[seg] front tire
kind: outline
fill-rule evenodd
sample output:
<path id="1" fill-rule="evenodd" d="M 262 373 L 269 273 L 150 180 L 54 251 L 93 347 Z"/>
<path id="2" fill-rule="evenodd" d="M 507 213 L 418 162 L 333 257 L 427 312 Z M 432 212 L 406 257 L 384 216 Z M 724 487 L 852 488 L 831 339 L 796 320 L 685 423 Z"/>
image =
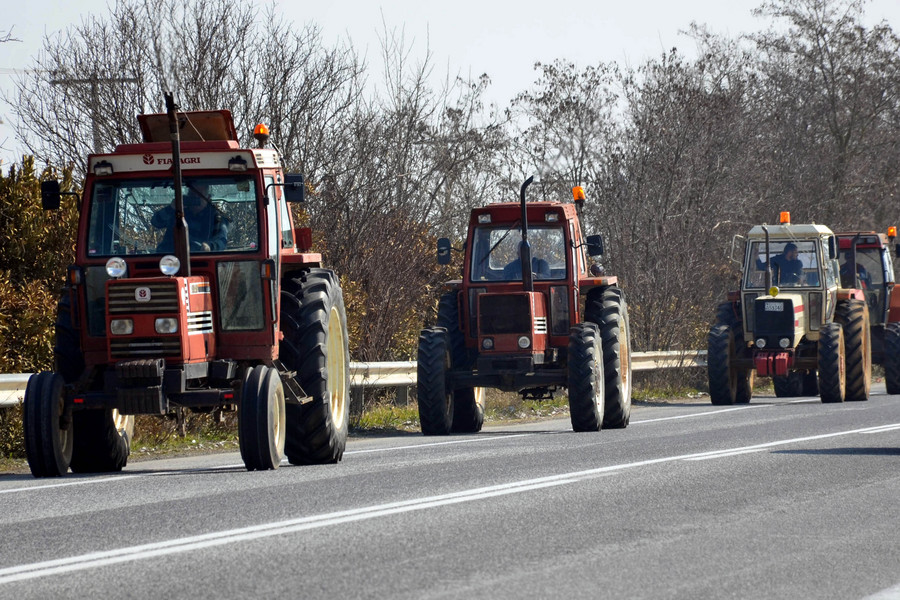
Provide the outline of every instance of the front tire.
<path id="1" fill-rule="evenodd" d="M 58 477 L 67 473 L 72 458 L 73 448 L 73 430 L 71 420 L 66 418 L 63 391 L 63 378 L 58 374 L 50 372 L 43 372 L 32 375 L 28 380 L 24 399 L 24 415 L 23 424 L 27 461 L 34 477 Z"/>
<path id="2" fill-rule="evenodd" d="M 349 427 L 350 362 L 348 337 L 344 302 L 338 278 L 334 272 L 326 269 L 314 268 L 286 278 L 282 283 L 281 300 L 281 329 L 284 335 L 279 348 L 279 358 L 287 368 L 297 372 L 296 378 L 303 389 L 313 400 L 302 405 L 288 404 L 285 408 L 285 453 L 291 465 L 328 464 L 340 461 L 345 450 Z"/>
<path id="3" fill-rule="evenodd" d="M 900 394 L 900 322 L 886 323 L 884 335 L 884 364 L 886 388 L 888 394 Z"/>
<path id="4" fill-rule="evenodd" d="M 126 465 L 130 450 L 130 442 L 133 435 L 134 415 L 123 415 L 115 409 L 80 410 L 73 413 L 74 443 L 71 470 L 76 473 L 97 473 L 121 471 Z"/>
<path id="5" fill-rule="evenodd" d="M 420 334 L 417 359 L 417 398 L 421 429 L 424 435 L 449 435 L 454 420 L 454 398 L 447 385 L 447 373 L 450 367 L 450 357 L 446 329 L 438 327 L 424 329 Z"/>
<path id="6" fill-rule="evenodd" d="M 799 371 L 790 371 L 787 375 L 781 376 L 772 376 L 773 384 L 776 397 L 782 398 L 793 397 L 798 397 L 803 395 L 804 373 Z"/>
<path id="7" fill-rule="evenodd" d="M 844 401 L 846 390 L 846 376 L 844 334 L 840 323 L 833 322 L 824 325 L 821 330 L 818 345 L 818 365 L 820 398 L 823 403 L 836 403 Z"/>
<path id="8" fill-rule="evenodd" d="M 285 440 L 285 397 L 282 383 L 277 371 L 263 365 L 256 365 L 249 373 L 244 382 L 238 414 L 239 442 L 241 456 L 248 471 L 278 469 L 284 454 Z"/>
<path id="9" fill-rule="evenodd" d="M 607 288 L 599 294 L 589 294 L 585 308 L 585 320 L 595 323 L 599 328 L 602 342 L 605 397 L 603 428 L 625 428 L 629 424 L 631 409 L 631 373 L 630 328 L 626 303 L 623 291 L 617 288 Z"/>
<path id="10" fill-rule="evenodd" d="M 451 368 L 470 369 L 472 360 L 465 346 L 465 339 L 459 325 L 459 304 L 457 292 L 448 292 L 440 296 L 437 321 L 437 326 L 446 329 L 446 337 L 450 355 L 450 362 Z M 454 409 L 451 427 L 451 433 L 476 433 L 482 429 L 484 420 L 484 388 L 457 388 L 452 392 Z"/>
<path id="11" fill-rule="evenodd" d="M 844 335 L 846 362 L 846 401 L 868 401 L 871 387 L 871 341 L 868 306 L 863 300 L 851 299 L 838 304 L 836 311 L 836 320 L 842 324 Z"/>
<path id="12" fill-rule="evenodd" d="M 603 355 L 599 330 L 595 324 L 586 322 L 575 326 L 571 329 L 568 347 L 568 392 L 572 427 L 575 432 L 599 431 L 604 420 L 605 402 L 603 364 Z"/>

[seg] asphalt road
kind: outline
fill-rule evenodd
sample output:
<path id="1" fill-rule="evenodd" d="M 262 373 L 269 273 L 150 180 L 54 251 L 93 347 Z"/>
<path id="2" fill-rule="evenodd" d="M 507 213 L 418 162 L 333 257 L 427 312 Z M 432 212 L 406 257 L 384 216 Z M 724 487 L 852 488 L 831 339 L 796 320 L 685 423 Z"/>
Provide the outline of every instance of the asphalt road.
<path id="1" fill-rule="evenodd" d="M 574 434 L 567 419 L 487 429 L 476 435 L 430 438 L 414 435 L 353 440 L 341 464 L 317 467 L 285 467 L 273 472 L 245 472 L 236 453 L 133 463 L 122 474 L 45 480 L 0 474 L 0 598 L 515 598 L 900 598 L 900 398 L 884 395 L 882 386 L 868 402 L 825 406 L 816 399 L 755 398 L 750 406 L 718 407 L 702 403 L 636 406 L 628 429 Z"/>

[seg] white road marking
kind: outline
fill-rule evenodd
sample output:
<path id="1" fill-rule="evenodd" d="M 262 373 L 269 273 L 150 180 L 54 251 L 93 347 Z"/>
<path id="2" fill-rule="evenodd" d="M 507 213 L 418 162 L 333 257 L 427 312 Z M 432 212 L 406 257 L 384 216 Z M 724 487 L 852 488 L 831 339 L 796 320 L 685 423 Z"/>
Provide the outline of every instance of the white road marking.
<path id="1" fill-rule="evenodd" d="M 893 587 L 888 588 L 867 597 L 862 600 L 900 600 L 900 584 Z"/>
<path id="2" fill-rule="evenodd" d="M 372 453 L 384 452 L 396 450 L 415 449 L 426 447 L 461 444 L 508 439 L 515 438 L 532 436 L 538 434 L 532 433 L 524 433 L 522 434 L 517 434 L 498 436 L 485 436 L 440 442 L 436 442 L 390 447 L 363 450 L 345 451 L 344 455 Z"/>
<path id="3" fill-rule="evenodd" d="M 780 446 L 884 430 L 885 427 L 900 427 L 898 423 L 892 425 L 857 429 L 788 439 L 716 451 L 664 457 L 602 467 L 444 494 L 292 519 L 146 544 L 15 566 L 0 569 L 0 585 L 17 581 L 28 580 L 126 562 L 141 560 L 212 547 L 281 535 L 415 511 L 569 484 L 606 474 L 610 474 L 640 467 L 680 461 L 700 459 L 729 453 L 736 455 Z"/>
<path id="4" fill-rule="evenodd" d="M 681 419 L 709 416 L 713 416 L 735 411 L 739 411 L 758 408 L 763 408 L 773 406 L 769 404 L 758 404 L 754 405 L 749 405 L 733 408 L 713 410 L 700 413 L 697 413 L 649 419 L 635 421 L 631 421 L 630 424 L 641 424 Z"/>

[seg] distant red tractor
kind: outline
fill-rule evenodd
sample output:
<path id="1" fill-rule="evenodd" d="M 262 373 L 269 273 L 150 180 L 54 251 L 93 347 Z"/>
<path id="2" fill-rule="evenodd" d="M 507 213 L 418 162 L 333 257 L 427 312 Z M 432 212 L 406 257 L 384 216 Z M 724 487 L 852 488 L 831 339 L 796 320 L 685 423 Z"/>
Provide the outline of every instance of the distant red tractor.
<path id="1" fill-rule="evenodd" d="M 290 203 L 304 200 L 303 176 L 285 174 L 279 152 L 264 147 L 268 131 L 258 127 L 259 148 L 241 148 L 229 111 L 179 112 L 167 95 L 167 113 L 138 116 L 144 142 L 117 146 L 114 152 L 88 156 L 74 262 L 69 268 L 56 322 L 55 371 L 35 374 L 28 382 L 24 403 L 24 430 L 28 463 L 35 477 L 64 475 L 70 468 L 76 472 L 116 472 L 126 464 L 135 414 L 167 415 L 177 408 L 205 411 L 237 407 L 241 456 L 248 470 L 277 468 L 285 455 L 292 464 L 329 463 L 341 460 L 348 432 L 349 364 L 347 330 L 341 289 L 335 272 L 322 268 L 321 255 L 311 251 L 311 231 L 293 226 Z M 61 193 L 56 180 L 41 184 L 45 209 L 59 208 Z"/>
<path id="2" fill-rule="evenodd" d="M 869 311 L 871 331 L 873 363 L 883 365 L 887 390 L 891 394 L 900 394 L 900 287 L 896 287 L 892 253 L 893 240 L 896 236 L 896 228 L 890 227 L 887 235 L 872 231 L 844 232 L 836 234 L 840 247 L 840 270 L 842 286 L 862 289 Z"/>
<path id="3" fill-rule="evenodd" d="M 572 427 L 577 431 L 598 431 L 601 427 L 624 428 L 629 424 L 631 406 L 630 334 L 624 290 L 620 288 L 616 277 L 603 275 L 600 267 L 589 259 L 604 253 L 600 236 L 583 237 L 578 213 L 585 196 L 580 186 L 573 189 L 575 203 L 549 202 L 526 202 L 526 190 L 533 179 L 528 179 L 521 187 L 520 202 L 491 204 L 472 211 L 466 240 L 463 279 L 446 283 L 446 292 L 440 298 L 437 325 L 421 331 L 418 352 L 418 401 L 422 432 L 427 435 L 480 431 L 484 420 L 483 387 L 518 392 L 527 398 L 548 399 L 559 388 L 568 388 Z M 438 244 L 438 263 L 450 263 L 451 242 L 443 237 Z"/>

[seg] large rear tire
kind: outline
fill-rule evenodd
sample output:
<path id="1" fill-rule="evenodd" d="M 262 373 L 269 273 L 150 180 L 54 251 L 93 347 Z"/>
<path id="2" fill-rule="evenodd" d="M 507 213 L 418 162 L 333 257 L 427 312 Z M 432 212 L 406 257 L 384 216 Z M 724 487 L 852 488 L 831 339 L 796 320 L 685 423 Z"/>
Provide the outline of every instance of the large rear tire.
<path id="1" fill-rule="evenodd" d="M 568 393 L 572 426 L 575 432 L 600 431 L 604 419 L 605 403 L 603 364 L 603 355 L 599 331 L 594 323 L 587 322 L 576 325 L 571 329 L 568 346 Z"/>
<path id="2" fill-rule="evenodd" d="M 803 390 L 803 382 L 804 373 L 800 371 L 790 371 L 787 375 L 781 376 L 772 376 L 773 384 L 776 397 L 782 398 L 793 397 L 798 397 L 804 395 Z"/>
<path id="3" fill-rule="evenodd" d="M 446 375 L 450 367 L 450 353 L 445 329 L 438 327 L 423 329 L 419 337 L 417 361 L 417 398 L 421 429 L 424 435 L 449 435 L 454 420 L 454 397 L 448 388 Z"/>
<path id="4" fill-rule="evenodd" d="M 840 323 L 832 322 L 824 325 L 821 330 L 818 345 L 818 365 L 820 398 L 823 403 L 836 403 L 844 401 L 846 390 L 846 373 L 844 339 L 843 329 Z"/>
<path id="5" fill-rule="evenodd" d="M 24 415 L 23 424 L 27 461 L 34 477 L 58 477 L 67 473 L 72 458 L 73 446 L 73 430 L 71 420 L 66 418 L 63 391 L 63 378 L 58 374 L 50 372 L 41 372 L 31 376 L 27 383 L 24 400 Z"/>
<path id="6" fill-rule="evenodd" d="M 256 365 L 249 373 L 244 382 L 238 414 L 239 442 L 241 456 L 248 471 L 278 469 L 284 454 L 285 438 L 285 398 L 283 385 L 277 371 L 263 365 Z"/>
<path id="7" fill-rule="evenodd" d="M 74 443 L 71 470 L 76 473 L 97 473 L 121 471 L 126 465 L 130 450 L 130 442 L 133 435 L 134 415 L 123 415 L 114 409 L 96 409 L 92 410 L 77 411 L 73 413 Z"/>
<path id="8" fill-rule="evenodd" d="M 871 338 L 868 307 L 863 300 L 851 299 L 839 303 L 836 309 L 836 320 L 840 322 L 843 328 L 846 360 L 846 401 L 867 401 L 870 393 L 872 373 L 871 356 Z"/>
<path id="9" fill-rule="evenodd" d="M 631 371 L 630 328 L 624 291 L 618 288 L 607 288 L 598 293 L 593 290 L 588 296 L 585 307 L 585 320 L 596 324 L 600 331 L 603 354 L 603 364 L 605 399 L 604 415 L 602 428 L 626 428 L 630 420 L 631 406 Z"/>
<path id="10" fill-rule="evenodd" d="M 886 323 L 884 335 L 884 365 L 886 389 L 888 394 L 900 394 L 900 322 Z"/>
<path id="11" fill-rule="evenodd" d="M 284 335 L 279 348 L 279 358 L 287 368 L 297 372 L 296 378 L 305 392 L 313 400 L 302 405 L 288 404 L 285 408 L 285 453 L 291 465 L 328 464 L 340 461 L 345 450 L 349 427 L 350 390 L 349 347 L 344 301 L 338 278 L 334 272 L 326 269 L 314 268 L 283 279 L 281 295 L 281 330 Z"/>
<path id="12" fill-rule="evenodd" d="M 472 361 L 470 355 L 465 346 L 465 339 L 459 325 L 458 293 L 454 292 L 447 292 L 440 297 L 438 311 L 437 326 L 446 329 L 447 342 L 450 354 L 450 360 L 451 368 L 470 369 Z M 474 387 L 453 389 L 453 420 L 451 426 L 451 433 L 474 433 L 482 430 L 484 419 L 484 389 Z"/>
<path id="13" fill-rule="evenodd" d="M 730 405 L 736 403 L 738 384 L 737 371 L 733 366 L 735 351 L 733 332 L 730 326 L 723 324 L 716 324 L 709 330 L 707 341 L 707 365 L 710 400 L 713 405 Z"/>

